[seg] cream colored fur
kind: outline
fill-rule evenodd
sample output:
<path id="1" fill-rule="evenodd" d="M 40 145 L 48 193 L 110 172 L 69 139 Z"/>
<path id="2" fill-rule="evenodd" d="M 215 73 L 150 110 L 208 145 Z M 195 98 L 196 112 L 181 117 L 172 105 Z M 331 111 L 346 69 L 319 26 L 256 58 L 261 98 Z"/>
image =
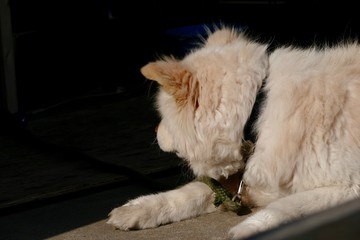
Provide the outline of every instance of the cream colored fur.
<path id="1" fill-rule="evenodd" d="M 214 178 L 227 177 L 236 172 L 244 166 L 240 152 L 244 126 L 250 115 L 257 94 L 263 82 L 265 82 L 266 99 L 261 109 L 260 115 L 255 127 L 258 136 L 254 153 L 247 163 L 243 179 L 249 190 L 250 198 L 262 209 L 232 228 L 229 233 L 229 238 L 240 239 L 289 221 L 348 201 L 359 196 L 360 172 L 360 48 L 356 43 L 344 44 L 334 47 L 299 49 L 288 47 L 279 48 L 268 55 L 266 45 L 251 41 L 233 29 L 223 28 L 211 33 L 201 46 L 181 60 L 169 58 L 150 63 L 141 69 L 146 78 L 157 81 L 161 86 L 158 96 L 157 106 L 162 119 L 158 131 L 157 137 L 160 147 L 165 151 L 174 151 L 187 162 L 196 175 L 206 175 Z M 211 191 L 204 183 L 192 182 L 178 189 L 158 194 L 140 197 L 112 211 L 108 222 L 122 230 L 148 228 L 193 217 L 217 210 L 212 204 L 214 197 Z"/>

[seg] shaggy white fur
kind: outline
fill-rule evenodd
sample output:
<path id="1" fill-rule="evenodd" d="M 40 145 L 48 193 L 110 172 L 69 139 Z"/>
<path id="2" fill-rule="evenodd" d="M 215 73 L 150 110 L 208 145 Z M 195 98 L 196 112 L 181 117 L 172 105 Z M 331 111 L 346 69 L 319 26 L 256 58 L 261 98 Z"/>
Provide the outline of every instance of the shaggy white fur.
<path id="1" fill-rule="evenodd" d="M 240 151 L 243 137 L 243 129 L 250 115 L 259 89 L 265 83 L 266 100 L 262 106 L 255 129 L 258 136 L 254 153 L 248 161 L 243 178 L 249 197 L 254 204 L 264 208 L 231 229 L 229 235 L 232 239 L 240 239 L 276 226 L 282 223 L 346 202 L 359 196 L 360 169 L 360 46 L 355 43 L 344 44 L 334 47 L 299 49 L 288 47 L 279 48 L 268 55 L 266 45 L 248 40 L 243 34 L 229 28 L 221 28 L 210 34 L 201 46 L 190 53 L 182 60 L 167 58 L 147 64 L 141 70 L 145 77 L 158 82 L 161 86 L 157 100 L 157 106 L 162 119 L 157 136 L 160 147 L 165 151 L 174 151 L 187 162 L 197 176 L 203 175 L 215 178 L 228 177 L 245 166 Z M 212 204 L 214 197 L 208 185 L 198 182 L 193 182 L 178 189 L 158 194 L 140 197 L 112 211 L 108 223 L 124 230 L 135 228 L 142 229 L 185 219 L 217 210 Z"/>

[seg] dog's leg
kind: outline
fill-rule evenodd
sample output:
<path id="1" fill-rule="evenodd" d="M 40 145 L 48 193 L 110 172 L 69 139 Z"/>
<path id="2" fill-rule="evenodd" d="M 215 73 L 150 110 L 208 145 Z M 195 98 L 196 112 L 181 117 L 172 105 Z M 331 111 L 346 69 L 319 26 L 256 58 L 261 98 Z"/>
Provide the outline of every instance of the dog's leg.
<path id="1" fill-rule="evenodd" d="M 325 187 L 298 193 L 279 199 L 271 203 L 263 209 L 248 218 L 234 227 L 229 232 L 231 239 L 242 239 L 250 236 L 258 232 L 264 231 L 277 226 L 288 221 L 340 204 L 359 196 L 360 190 L 358 186 L 352 188 L 348 187 L 335 186 L 333 187 Z"/>
<path id="2" fill-rule="evenodd" d="M 177 189 L 161 193 L 143 196 L 137 198 L 118 208 L 115 208 L 109 215 L 110 217 L 107 223 L 113 225 L 119 229 L 123 230 L 153 228 L 163 224 L 174 222 L 194 217 L 205 213 L 209 213 L 216 210 L 215 206 L 213 205 L 214 195 L 211 189 L 205 184 L 201 182 L 191 182 Z"/>

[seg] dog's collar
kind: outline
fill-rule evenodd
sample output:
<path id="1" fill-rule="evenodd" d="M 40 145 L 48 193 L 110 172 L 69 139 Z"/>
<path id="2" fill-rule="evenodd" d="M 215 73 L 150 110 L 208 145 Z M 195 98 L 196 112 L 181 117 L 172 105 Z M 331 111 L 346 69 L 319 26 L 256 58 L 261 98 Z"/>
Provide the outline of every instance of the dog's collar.
<path id="1" fill-rule="evenodd" d="M 244 184 L 242 179 L 241 178 L 238 189 L 235 195 L 233 196 L 232 201 L 235 202 L 240 202 L 241 205 L 242 196 L 243 188 Z"/>
<path id="2" fill-rule="evenodd" d="M 232 211 L 237 213 L 241 212 L 242 208 L 241 201 L 241 188 L 239 193 L 233 194 L 232 192 L 227 186 L 230 182 L 235 181 L 233 180 L 238 181 L 239 177 L 234 178 L 233 179 L 231 175 L 227 180 L 226 183 L 226 186 L 221 180 L 218 181 L 212 178 L 203 176 L 204 177 L 198 177 L 197 180 L 202 182 L 208 185 L 214 193 L 215 194 L 215 198 L 213 203 L 216 207 L 220 207 L 220 205 L 223 209 Z"/>
<path id="3" fill-rule="evenodd" d="M 208 177 L 198 177 L 196 181 L 201 181 L 209 186 L 215 194 L 214 205 L 217 207 L 222 206 L 227 210 L 233 211 L 239 214 L 245 210 L 247 210 L 242 203 L 242 196 L 244 188 L 244 184 L 242 180 L 243 170 L 245 169 L 240 169 L 238 172 L 226 178 L 221 177 L 218 181 L 212 178 Z M 241 153 L 243 156 L 243 160 L 245 163 L 252 154 L 255 148 L 255 146 L 252 142 L 248 140 L 243 142 L 241 149 Z"/>
<path id="4" fill-rule="evenodd" d="M 264 89 L 265 83 L 265 78 L 264 80 L 261 87 L 257 93 L 257 94 L 251 113 L 244 127 L 243 134 L 244 134 L 244 138 L 245 140 L 249 140 L 254 143 L 256 142 L 257 134 L 254 130 L 254 125 L 258 118 L 260 111 L 260 109 L 265 99 L 266 98 Z"/>

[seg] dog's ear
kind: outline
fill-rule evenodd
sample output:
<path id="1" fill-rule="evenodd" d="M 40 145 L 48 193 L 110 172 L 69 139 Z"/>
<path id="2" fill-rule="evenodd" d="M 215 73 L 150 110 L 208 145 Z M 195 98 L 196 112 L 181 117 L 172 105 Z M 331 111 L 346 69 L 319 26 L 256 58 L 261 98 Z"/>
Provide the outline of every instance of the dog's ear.
<path id="1" fill-rule="evenodd" d="M 183 74 L 186 70 L 182 67 L 180 63 L 175 60 L 170 59 L 172 60 L 162 60 L 154 62 L 151 62 L 141 68 L 141 72 L 144 77 L 150 80 L 156 81 L 157 82 L 166 89 L 169 90 L 178 82 L 181 80 L 181 74 Z"/>
<path id="2" fill-rule="evenodd" d="M 167 59 L 149 63 L 141 68 L 141 72 L 145 78 L 158 82 L 164 90 L 175 97 L 177 103 L 182 106 L 191 101 L 197 107 L 197 99 L 199 95 L 199 89 L 198 82 L 194 78 L 192 73 L 184 67 L 181 63 L 177 61 L 172 59 Z"/>
<path id="3" fill-rule="evenodd" d="M 230 28 L 222 28 L 224 29 L 219 29 L 209 35 L 206 41 L 206 45 L 208 46 L 219 45 L 224 45 L 228 43 L 230 43 L 234 41 L 240 37 L 238 32 L 234 29 Z"/>

